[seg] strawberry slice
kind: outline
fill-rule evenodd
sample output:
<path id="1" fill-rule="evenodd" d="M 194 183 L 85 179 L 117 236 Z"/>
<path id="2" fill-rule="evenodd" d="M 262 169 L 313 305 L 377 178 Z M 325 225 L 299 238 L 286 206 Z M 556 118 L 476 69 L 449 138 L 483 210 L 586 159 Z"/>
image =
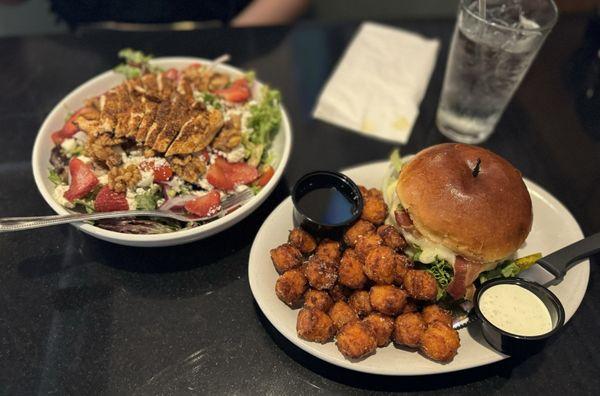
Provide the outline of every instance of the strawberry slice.
<path id="1" fill-rule="evenodd" d="M 213 165 L 211 165 L 207 173 L 207 179 L 210 184 L 217 188 L 225 190 L 232 190 L 237 184 L 247 184 L 257 179 L 258 175 L 258 172 L 256 168 L 242 162 L 238 163 L 228 163 L 225 159 L 218 157 Z"/>
<path id="2" fill-rule="evenodd" d="M 218 157 L 215 162 L 216 165 L 221 168 L 229 179 L 235 184 L 246 184 L 251 182 L 258 178 L 258 171 L 256 167 L 251 166 L 246 163 L 242 162 L 235 163 L 231 163 L 224 159 L 225 158 Z"/>
<path id="3" fill-rule="evenodd" d="M 169 165 L 165 164 L 160 166 L 154 167 L 154 181 L 157 182 L 165 182 L 169 180 L 173 175 L 173 171 L 171 167 Z"/>
<path id="4" fill-rule="evenodd" d="M 150 161 L 145 161 L 140 164 L 140 168 L 145 171 L 152 170 L 154 174 L 153 179 L 154 182 L 164 182 L 169 181 L 173 174 L 173 171 L 169 164 L 156 165 L 153 160 L 148 160 Z"/>
<path id="5" fill-rule="evenodd" d="M 274 168 L 271 166 L 267 166 L 264 170 L 260 177 L 256 180 L 255 184 L 258 186 L 263 187 L 268 183 L 273 176 L 274 174 Z"/>
<path id="6" fill-rule="evenodd" d="M 229 179 L 221 167 L 220 167 L 215 163 L 209 167 L 206 177 L 208 182 L 214 187 L 223 190 L 232 190 L 235 186 L 234 182 Z"/>
<path id="7" fill-rule="evenodd" d="M 56 144 L 62 143 L 65 139 L 70 138 L 78 131 L 78 127 L 76 126 L 74 122 L 80 114 L 82 114 L 87 108 L 81 108 L 74 113 L 67 121 L 64 125 L 62 129 L 59 130 L 52 133 L 51 136 L 52 141 Z"/>
<path id="8" fill-rule="evenodd" d="M 213 190 L 202 196 L 196 198 L 185 203 L 184 208 L 189 212 L 198 216 L 202 217 L 211 215 L 216 213 L 220 208 L 220 195 L 218 191 Z"/>
<path id="9" fill-rule="evenodd" d="M 72 158 L 69 164 L 70 182 L 69 189 L 64 193 L 64 198 L 71 202 L 88 194 L 98 183 L 98 179 L 90 166 L 77 158 Z"/>
<path id="10" fill-rule="evenodd" d="M 232 102 L 243 102 L 247 100 L 250 96 L 251 92 L 249 87 L 248 82 L 244 77 L 235 81 L 227 88 L 216 90 L 213 92 L 217 95 L 220 96 L 226 100 Z"/>
<path id="11" fill-rule="evenodd" d="M 107 212 L 125 210 L 129 210 L 129 206 L 126 197 L 125 193 L 121 193 L 111 190 L 108 186 L 104 186 L 98 193 L 94 203 L 94 207 L 97 212 Z"/>

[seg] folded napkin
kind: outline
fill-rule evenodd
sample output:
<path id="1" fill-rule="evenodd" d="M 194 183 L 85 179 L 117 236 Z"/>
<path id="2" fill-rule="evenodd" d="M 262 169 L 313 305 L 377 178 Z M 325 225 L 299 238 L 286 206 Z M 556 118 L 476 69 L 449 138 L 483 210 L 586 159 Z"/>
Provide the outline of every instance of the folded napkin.
<path id="1" fill-rule="evenodd" d="M 329 81 L 325 85 L 313 113 L 314 117 L 363 134 L 400 143 L 407 143 L 422 100 L 436 61 L 439 44 L 438 39 L 427 39 L 419 35 L 379 24 L 367 22 L 362 24 L 359 31 L 346 51 Z"/>

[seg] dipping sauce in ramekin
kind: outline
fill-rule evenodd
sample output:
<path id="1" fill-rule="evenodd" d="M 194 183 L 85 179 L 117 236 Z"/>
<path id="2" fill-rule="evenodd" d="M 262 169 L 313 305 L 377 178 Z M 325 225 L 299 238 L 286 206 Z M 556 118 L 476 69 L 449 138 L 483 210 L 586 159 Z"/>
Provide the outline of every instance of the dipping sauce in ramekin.
<path id="1" fill-rule="evenodd" d="M 502 279 L 489 280 L 477 290 L 474 300 L 475 310 L 482 323 L 482 332 L 488 343 L 500 352 L 511 355 L 529 354 L 539 351 L 543 346 L 546 340 L 558 331 L 564 323 L 565 317 L 564 310 L 560 301 L 550 290 L 536 283 L 517 278 Z"/>
<path id="2" fill-rule="evenodd" d="M 553 329 L 552 322 L 548 309 L 541 299 L 532 292 L 516 284 L 499 284 L 487 289 L 479 298 L 479 307 L 482 314 L 495 326 L 505 331 L 516 335 L 525 336 L 536 336 L 548 333 Z"/>

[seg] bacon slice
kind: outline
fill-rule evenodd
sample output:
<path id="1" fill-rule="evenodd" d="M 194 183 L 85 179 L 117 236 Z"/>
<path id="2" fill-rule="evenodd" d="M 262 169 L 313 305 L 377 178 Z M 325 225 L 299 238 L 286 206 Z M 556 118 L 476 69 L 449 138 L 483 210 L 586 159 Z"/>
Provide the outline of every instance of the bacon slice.
<path id="1" fill-rule="evenodd" d="M 405 210 L 396 210 L 394 213 L 396 222 L 397 222 L 400 227 L 407 231 L 411 231 L 415 228 L 414 227 L 413 223 L 407 211 Z"/>
<path id="2" fill-rule="evenodd" d="M 485 266 L 481 263 L 470 261 L 460 256 L 456 256 L 454 266 L 454 275 L 452 280 L 446 289 L 449 295 L 456 299 L 464 298 L 468 287 L 470 287 L 484 269 L 485 271 Z"/>

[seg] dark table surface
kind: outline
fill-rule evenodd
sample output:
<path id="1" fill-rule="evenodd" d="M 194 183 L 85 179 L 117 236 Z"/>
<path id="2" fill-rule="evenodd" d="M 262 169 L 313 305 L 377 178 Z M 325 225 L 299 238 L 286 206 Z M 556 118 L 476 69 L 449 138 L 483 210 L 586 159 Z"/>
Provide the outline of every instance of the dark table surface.
<path id="1" fill-rule="evenodd" d="M 290 186 L 305 172 L 316 169 L 335 169 L 387 157 L 393 146 L 344 131 L 310 117 L 319 92 L 358 25 L 301 25 L 297 27 L 169 33 L 128 33 L 88 32 L 83 34 L 0 39 L 0 134 L 5 153 L 0 157 L 0 217 L 52 213 L 35 188 L 29 159 L 37 129 L 53 106 L 79 84 L 116 64 L 116 51 L 128 45 L 160 56 L 183 55 L 213 58 L 225 52 L 231 53 L 233 65 L 256 70 L 258 75 L 282 91 L 294 128 L 293 154 L 283 180 L 263 206 L 241 223 L 217 236 L 181 247 L 144 249 L 116 246 L 85 235 L 69 225 L 0 236 L 0 394 L 61 394 L 312 393 L 357 393 L 367 390 L 390 391 L 422 391 L 458 394 L 492 392 L 521 393 L 591 393 L 600 388 L 600 343 L 597 336 L 600 323 L 598 273 L 594 263 L 586 296 L 576 315 L 542 352 L 526 359 L 510 359 L 484 367 L 444 375 L 400 378 L 366 375 L 331 366 L 304 353 L 282 337 L 261 314 L 252 297 L 247 280 L 247 260 L 254 235 L 270 211 L 287 196 Z M 600 131 L 584 126 L 582 119 L 590 114 L 578 107 L 571 71 L 582 67 L 571 60 L 582 43 L 587 17 L 563 17 L 546 42 L 491 139 L 483 145 L 508 158 L 528 177 L 555 195 L 571 210 L 586 235 L 600 230 Z M 406 154 L 445 140 L 435 129 L 434 118 L 453 21 L 444 20 L 393 23 L 443 41 L 442 50 L 409 143 L 402 149 Z"/>

